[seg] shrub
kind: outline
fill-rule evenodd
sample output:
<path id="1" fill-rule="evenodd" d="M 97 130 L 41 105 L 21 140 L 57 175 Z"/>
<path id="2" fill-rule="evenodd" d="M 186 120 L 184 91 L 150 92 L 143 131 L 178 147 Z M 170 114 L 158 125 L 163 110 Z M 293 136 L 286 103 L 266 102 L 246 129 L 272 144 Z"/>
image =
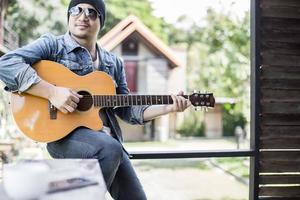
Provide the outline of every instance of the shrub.
<path id="1" fill-rule="evenodd" d="M 204 136 L 205 127 L 204 126 L 203 117 L 199 116 L 199 114 L 195 114 L 191 113 L 190 114 L 186 116 L 183 122 L 179 128 L 176 130 L 183 136 L 198 136 L 196 137 Z"/>
<path id="2" fill-rule="evenodd" d="M 222 122 L 223 120 L 223 136 L 234 136 L 234 132 L 236 127 L 239 126 L 243 129 L 244 129 L 247 122 L 247 121 L 244 115 L 240 112 L 235 110 L 233 105 L 227 104 L 226 103 L 223 107 Z"/>

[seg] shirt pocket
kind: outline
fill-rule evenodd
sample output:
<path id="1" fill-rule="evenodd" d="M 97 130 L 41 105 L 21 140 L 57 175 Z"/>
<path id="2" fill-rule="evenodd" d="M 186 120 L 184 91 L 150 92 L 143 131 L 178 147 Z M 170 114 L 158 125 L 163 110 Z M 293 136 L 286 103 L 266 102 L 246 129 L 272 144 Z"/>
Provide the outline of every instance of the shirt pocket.
<path id="1" fill-rule="evenodd" d="M 84 65 L 77 61 L 75 61 L 68 59 L 60 59 L 59 62 L 60 63 L 64 65 L 64 66 L 68 68 L 73 72 L 79 75 L 81 75 L 83 71 L 84 67 Z"/>
<path id="2" fill-rule="evenodd" d="M 82 65 L 77 61 L 75 61 L 67 59 L 61 59 L 60 62 L 62 64 L 68 68 L 73 71 L 74 69 L 74 71 L 78 70 L 82 70 L 83 69 L 83 65 Z"/>

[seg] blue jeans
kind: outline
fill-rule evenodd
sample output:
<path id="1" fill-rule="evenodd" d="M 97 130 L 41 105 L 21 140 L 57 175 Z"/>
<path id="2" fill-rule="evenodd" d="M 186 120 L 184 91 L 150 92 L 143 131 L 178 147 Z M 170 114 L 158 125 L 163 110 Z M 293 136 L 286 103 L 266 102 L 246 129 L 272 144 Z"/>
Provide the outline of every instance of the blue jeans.
<path id="1" fill-rule="evenodd" d="M 129 199 L 132 200 L 142 200 L 146 199 L 146 195 L 129 159 L 122 146 L 116 139 L 102 132 L 94 131 L 83 127 L 82 127 L 76 129 L 63 139 L 53 142 L 47 144 L 48 151 L 53 158 L 82 158 L 80 159 L 89 158 L 98 159 L 107 187 L 114 199 L 123 200 Z"/>

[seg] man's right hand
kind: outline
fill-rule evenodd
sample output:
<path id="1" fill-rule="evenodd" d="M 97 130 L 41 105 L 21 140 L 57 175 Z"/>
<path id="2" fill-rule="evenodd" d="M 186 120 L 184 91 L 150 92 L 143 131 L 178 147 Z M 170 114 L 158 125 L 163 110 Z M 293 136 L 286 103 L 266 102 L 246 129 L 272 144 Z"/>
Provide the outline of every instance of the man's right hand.
<path id="1" fill-rule="evenodd" d="M 51 84 L 44 80 L 42 80 L 36 84 L 32 85 L 27 91 L 26 89 L 26 93 L 44 98 L 50 101 L 57 109 L 66 114 L 69 113 L 74 112 L 76 108 L 79 101 L 79 99 L 83 97 L 82 95 L 77 94 L 77 92 L 69 88 L 55 86 Z"/>
<path id="2" fill-rule="evenodd" d="M 52 87 L 49 97 L 49 100 L 57 109 L 66 114 L 69 113 L 71 113 L 75 111 L 79 102 L 80 98 L 84 97 L 83 96 L 78 94 L 77 92 L 69 88 L 61 87 L 53 86 L 55 87 Z"/>

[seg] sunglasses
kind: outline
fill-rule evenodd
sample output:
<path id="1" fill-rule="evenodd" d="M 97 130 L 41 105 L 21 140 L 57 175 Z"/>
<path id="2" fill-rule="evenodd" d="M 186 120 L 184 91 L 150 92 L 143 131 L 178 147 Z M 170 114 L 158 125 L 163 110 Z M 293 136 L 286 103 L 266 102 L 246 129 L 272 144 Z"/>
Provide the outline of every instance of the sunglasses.
<path id="1" fill-rule="evenodd" d="M 91 8 L 82 8 L 78 6 L 73 6 L 75 7 L 70 8 L 69 12 L 71 16 L 75 17 L 79 17 L 82 13 L 83 11 L 85 15 L 85 16 L 94 21 L 95 20 L 96 20 L 99 15 L 99 19 L 100 17 L 100 15 L 95 9 Z"/>

